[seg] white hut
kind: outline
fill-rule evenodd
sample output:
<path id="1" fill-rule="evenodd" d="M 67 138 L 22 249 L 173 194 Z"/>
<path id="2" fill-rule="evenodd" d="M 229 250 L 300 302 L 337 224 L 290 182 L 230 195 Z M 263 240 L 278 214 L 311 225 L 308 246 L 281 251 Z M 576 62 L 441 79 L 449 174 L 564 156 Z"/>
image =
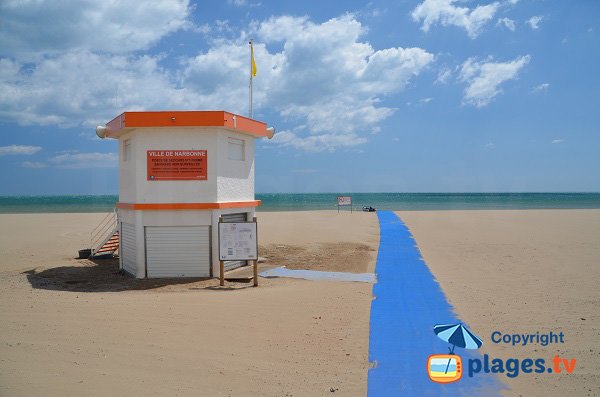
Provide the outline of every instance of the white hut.
<path id="1" fill-rule="evenodd" d="M 120 242 L 120 268 L 137 278 L 178 277 L 216 277 L 219 273 L 218 242 L 218 228 L 219 216 L 226 222 L 238 222 L 251 220 L 260 201 L 255 199 L 254 166 L 254 139 L 265 137 L 271 138 L 274 131 L 264 123 L 224 111 L 163 111 L 159 112 L 125 112 L 97 130 L 98 137 L 119 139 L 119 201 L 117 205 Z M 225 262 L 226 271 L 244 265 L 244 261 Z"/>

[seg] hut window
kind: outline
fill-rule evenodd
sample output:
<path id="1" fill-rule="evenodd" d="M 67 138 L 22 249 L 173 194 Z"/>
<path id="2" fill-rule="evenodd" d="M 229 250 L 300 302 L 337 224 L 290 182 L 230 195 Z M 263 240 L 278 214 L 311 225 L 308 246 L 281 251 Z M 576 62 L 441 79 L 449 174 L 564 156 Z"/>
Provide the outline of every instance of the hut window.
<path id="1" fill-rule="evenodd" d="M 228 138 L 228 157 L 230 160 L 245 161 L 245 141 L 243 140 L 232 138 Z"/>

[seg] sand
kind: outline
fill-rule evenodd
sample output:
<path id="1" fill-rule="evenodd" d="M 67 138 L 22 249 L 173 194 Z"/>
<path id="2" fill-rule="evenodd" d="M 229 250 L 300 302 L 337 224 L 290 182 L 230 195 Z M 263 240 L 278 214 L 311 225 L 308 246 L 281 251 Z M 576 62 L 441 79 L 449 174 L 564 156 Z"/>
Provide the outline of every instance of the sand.
<path id="1" fill-rule="evenodd" d="M 93 261 L 73 259 L 79 249 L 86 247 L 90 230 L 102 218 L 101 214 L 43 214 L 39 215 L 0 215 L 0 396 L 60 395 L 120 395 L 307 396 L 336 395 L 365 395 L 368 364 L 368 340 L 371 285 L 362 283 L 315 282 L 287 279 L 261 279 L 259 289 L 243 284 L 230 284 L 222 290 L 214 280 L 135 280 L 116 274 L 116 261 Z M 373 269 L 378 240 L 377 217 L 373 214 L 340 214 L 331 212 L 258 214 L 261 244 L 316 247 L 335 242 L 348 247 L 360 246 L 368 250 L 360 269 Z M 344 258 L 328 258 L 332 268 L 344 269 Z M 268 260 L 261 268 L 280 264 Z M 324 256 L 315 249 L 322 265 Z"/>
<path id="2" fill-rule="evenodd" d="M 80 214 L 0 214 L 0 249 L 2 253 L 0 257 L 0 271 L 25 270 L 38 266 L 45 266 L 50 267 L 63 265 L 78 255 L 78 249 L 89 248 L 90 233 L 95 226 L 103 219 L 106 214 L 82 213 Z"/>
<path id="3" fill-rule="evenodd" d="M 103 214 L 34 214 L 30 215 L 0 215 L 0 391 L 1 396 L 62 395 L 102 395 L 365 396 L 367 383 L 369 323 L 371 288 L 370 284 L 262 278 L 259 289 L 235 283 L 222 290 L 214 280 L 135 280 L 116 274 L 116 261 L 83 261 L 74 259 L 78 249 L 85 248 L 90 231 Z M 500 358 L 552 357 L 556 354 L 578 359 L 574 374 L 520 376 L 513 379 L 500 377 L 510 388 L 505 395 L 600 395 L 599 306 L 600 210 L 550 210 L 546 211 L 473 211 L 403 212 L 399 213 L 412 231 L 424 257 L 460 318 L 485 340 L 481 351 Z M 379 237 L 376 214 L 321 212 L 258 213 L 262 253 L 268 257 L 261 268 L 284 264 L 293 267 L 360 272 L 373 270 Z M 510 333 L 564 331 L 566 344 L 513 348 L 488 342 L 493 330 Z"/>
<path id="4" fill-rule="evenodd" d="M 557 354 L 566 358 L 577 358 L 576 367 L 572 374 L 521 374 L 514 378 L 500 377 L 511 389 L 504 393 L 510 396 L 595 396 L 600 395 L 600 268 L 600 210 L 549 210 L 507 211 L 471 211 L 397 212 L 412 231 L 426 262 L 436 277 L 457 314 L 485 341 L 481 352 L 500 358 L 544 358 L 549 361 Z M 563 332 L 565 343 L 545 346 L 533 345 L 516 347 L 491 343 L 490 338 L 493 331 L 505 333 L 534 333 Z"/>
<path id="5" fill-rule="evenodd" d="M 379 227 L 376 214 L 363 212 L 350 213 L 346 211 L 339 213 L 332 211 L 302 212 L 271 212 L 259 213 L 260 222 L 264 222 L 259 229 L 261 241 L 261 256 L 267 257 L 271 262 L 286 266 L 292 269 L 305 269 L 325 271 L 341 271 L 359 273 L 374 272 L 379 240 Z"/>

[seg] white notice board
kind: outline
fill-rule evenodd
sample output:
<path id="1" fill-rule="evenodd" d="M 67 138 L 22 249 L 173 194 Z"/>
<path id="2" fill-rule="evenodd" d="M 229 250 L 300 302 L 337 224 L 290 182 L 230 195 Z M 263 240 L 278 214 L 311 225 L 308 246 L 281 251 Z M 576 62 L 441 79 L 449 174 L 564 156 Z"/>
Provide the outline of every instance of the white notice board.
<path id="1" fill-rule="evenodd" d="M 258 260 L 257 237 L 257 222 L 225 223 L 221 222 L 219 224 L 219 260 L 225 261 L 234 260 Z"/>
<path id="2" fill-rule="evenodd" d="M 337 198 L 338 202 L 338 206 L 348 206 L 352 205 L 352 203 L 351 196 L 338 196 Z"/>

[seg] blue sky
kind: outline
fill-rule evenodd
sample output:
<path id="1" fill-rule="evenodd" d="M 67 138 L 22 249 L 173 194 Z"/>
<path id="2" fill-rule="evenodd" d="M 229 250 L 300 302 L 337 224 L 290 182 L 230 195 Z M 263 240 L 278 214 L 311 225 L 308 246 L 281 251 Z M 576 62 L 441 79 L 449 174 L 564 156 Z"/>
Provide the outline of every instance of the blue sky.
<path id="1" fill-rule="evenodd" d="M 516 191 L 600 191 L 600 78 L 600 1 L 463 1 L 441 0 L 411 1 L 284 1 L 244 0 L 197 2 L 182 0 L 130 1 L 30 2 L 5 0 L 0 8 L 0 194 L 114 194 L 118 188 L 116 141 L 95 139 L 94 127 L 127 110 L 153 110 L 220 109 L 247 114 L 248 38 L 254 38 L 258 74 L 254 82 L 254 117 L 276 127 L 278 133 L 272 141 L 256 141 L 256 192 L 493 192 Z"/>

